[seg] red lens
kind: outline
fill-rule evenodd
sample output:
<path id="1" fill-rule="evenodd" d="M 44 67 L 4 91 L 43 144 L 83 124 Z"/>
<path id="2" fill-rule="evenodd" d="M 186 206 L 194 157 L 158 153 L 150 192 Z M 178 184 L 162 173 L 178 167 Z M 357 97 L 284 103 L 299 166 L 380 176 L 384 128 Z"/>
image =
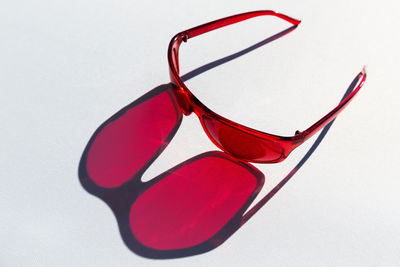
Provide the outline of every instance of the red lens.
<path id="1" fill-rule="evenodd" d="M 283 155 L 283 149 L 279 144 L 245 132 L 231 126 L 221 121 L 206 115 L 202 117 L 204 127 L 209 135 L 220 148 L 237 158 L 249 161 L 260 162 L 266 162 L 278 160 Z"/>
<path id="2" fill-rule="evenodd" d="M 143 97 L 126 108 L 120 111 L 102 126 L 92 142 L 88 150 L 86 162 L 86 169 L 89 176 L 97 185 L 108 188 L 116 187 L 127 181 L 151 160 L 161 149 L 167 145 L 168 137 L 181 120 L 181 114 L 176 107 L 175 99 L 170 88 L 159 93 Z"/>
<path id="3" fill-rule="evenodd" d="M 222 156 L 204 157 L 183 165 L 155 184 L 142 194 L 132 206 L 130 212 L 130 228 L 136 239 L 144 245 L 153 249 L 162 250 L 180 249 L 195 246 L 207 240 L 217 233 L 242 207 L 256 189 L 259 183 L 255 172 L 232 160 L 222 153 L 217 153 Z"/>

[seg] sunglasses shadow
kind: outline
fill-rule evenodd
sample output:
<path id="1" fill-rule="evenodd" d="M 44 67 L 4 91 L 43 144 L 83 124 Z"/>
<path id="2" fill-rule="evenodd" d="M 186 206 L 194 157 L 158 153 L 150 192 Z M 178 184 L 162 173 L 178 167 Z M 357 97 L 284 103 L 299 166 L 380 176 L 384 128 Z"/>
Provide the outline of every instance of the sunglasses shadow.
<path id="1" fill-rule="evenodd" d="M 175 98 L 172 84 L 166 84 L 155 88 L 118 112 L 100 126 L 94 133 L 83 152 L 79 167 L 79 179 L 85 190 L 103 200 L 112 210 L 118 222 L 121 235 L 127 247 L 135 253 L 144 257 L 156 259 L 179 258 L 204 253 L 217 247 L 224 242 L 242 226 L 284 186 L 311 156 L 325 136 L 334 121 L 325 127 L 305 155 L 285 178 L 261 200 L 246 213 L 245 212 L 259 193 L 264 183 L 264 175 L 252 165 L 238 160 L 225 153 L 217 151 L 206 152 L 187 160 L 147 182 L 142 182 L 141 177 L 145 171 L 163 151 L 172 139 L 179 127 L 182 120 L 182 115 Z M 138 136 L 138 129 L 131 126 L 133 117 L 138 123 L 143 121 L 136 118 L 147 119 L 146 114 L 154 109 L 161 114 L 170 114 L 165 120 L 151 126 L 139 137 L 152 139 L 151 148 L 138 143 L 129 143 L 140 157 L 135 159 L 135 168 L 132 172 L 132 164 L 116 165 L 131 159 L 131 155 L 112 154 L 116 147 L 123 147 L 116 153 L 122 153 L 130 148 L 124 142 Z M 256 49 L 292 31 L 295 27 L 291 27 L 281 32 L 243 50 L 200 67 L 182 76 L 183 80 L 187 80 Z M 126 172 L 110 173 L 104 167 L 109 161 L 117 162 L 111 168 L 116 169 L 126 168 Z M 357 82 L 356 78 L 347 90 L 343 99 L 350 94 Z M 168 110 L 159 110 L 160 106 L 164 107 L 169 105 Z M 149 132 L 157 133 L 157 141 Z M 103 133 L 110 135 L 109 139 L 105 138 Z M 150 151 L 147 156 L 143 151 Z"/>

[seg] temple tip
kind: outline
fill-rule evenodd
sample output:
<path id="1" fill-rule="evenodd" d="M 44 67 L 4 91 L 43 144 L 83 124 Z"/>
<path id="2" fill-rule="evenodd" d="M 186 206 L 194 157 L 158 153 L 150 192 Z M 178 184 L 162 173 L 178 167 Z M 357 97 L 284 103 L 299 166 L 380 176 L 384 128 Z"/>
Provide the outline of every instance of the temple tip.
<path id="1" fill-rule="evenodd" d="M 362 74 L 365 75 L 367 74 L 367 69 L 366 65 L 364 65 L 362 70 Z"/>

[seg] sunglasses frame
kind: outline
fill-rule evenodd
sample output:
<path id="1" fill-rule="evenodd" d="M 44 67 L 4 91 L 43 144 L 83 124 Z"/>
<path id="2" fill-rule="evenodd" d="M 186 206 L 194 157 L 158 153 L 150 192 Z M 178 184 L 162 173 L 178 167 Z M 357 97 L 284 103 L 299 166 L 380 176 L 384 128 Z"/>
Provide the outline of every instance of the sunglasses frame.
<path id="1" fill-rule="evenodd" d="M 174 86 L 174 91 L 177 97 L 179 105 L 182 111 L 186 116 L 194 112 L 198 117 L 204 130 L 212 142 L 218 147 L 227 153 L 232 154 L 214 139 L 207 128 L 204 121 L 204 117 L 210 118 L 251 136 L 276 143 L 282 147 L 281 157 L 273 160 L 260 160 L 248 158 L 242 158 L 232 155 L 244 161 L 259 163 L 274 163 L 283 161 L 294 149 L 303 143 L 336 118 L 341 111 L 342 111 L 358 92 L 363 85 L 366 79 L 366 73 L 365 66 L 358 76 L 358 83 L 356 87 L 350 95 L 342 101 L 335 108 L 322 118 L 304 131 L 296 131 L 295 135 L 287 137 L 275 135 L 256 130 L 242 125 L 225 118 L 209 109 L 195 97 L 182 80 L 179 74 L 179 48 L 182 42 L 187 42 L 189 39 L 208 32 L 214 30 L 239 22 L 252 18 L 266 15 L 278 17 L 292 24 L 292 28 L 286 32 L 282 36 L 297 28 L 301 21 L 271 10 L 265 10 L 261 11 L 254 11 L 231 16 L 217 20 L 186 30 L 175 35 L 171 40 L 168 49 L 168 59 L 170 79 Z"/>

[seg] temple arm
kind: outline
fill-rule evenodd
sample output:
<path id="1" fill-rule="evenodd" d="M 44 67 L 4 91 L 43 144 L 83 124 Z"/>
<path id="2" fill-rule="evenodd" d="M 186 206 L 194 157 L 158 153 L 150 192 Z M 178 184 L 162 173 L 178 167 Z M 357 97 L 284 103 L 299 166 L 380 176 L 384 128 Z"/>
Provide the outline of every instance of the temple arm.
<path id="1" fill-rule="evenodd" d="M 277 17 L 285 20 L 292 24 L 292 25 L 297 26 L 301 21 L 277 12 L 269 10 L 262 11 L 257 11 L 249 12 L 231 16 L 210 22 L 187 30 L 177 34 L 173 38 L 170 43 L 168 51 L 168 59 L 169 61 L 172 81 L 177 81 L 179 73 L 179 59 L 178 55 L 179 47 L 182 41 L 186 42 L 189 39 L 194 37 L 220 28 L 226 26 L 239 22 L 252 18 L 260 16 L 268 15 Z M 294 27 L 292 30 L 296 29 Z M 286 34 L 290 32 L 289 30 Z"/>
<path id="2" fill-rule="evenodd" d="M 297 26 L 301 21 L 279 13 L 269 10 L 263 11 L 256 11 L 239 14 L 224 18 L 211 22 L 195 27 L 185 31 L 188 34 L 187 39 L 218 29 L 222 27 L 230 25 L 239 22 L 255 17 L 259 16 L 270 15 L 278 17 L 287 21 L 295 26 Z"/>
<path id="3" fill-rule="evenodd" d="M 302 143 L 310 138 L 317 132 L 324 127 L 338 116 L 338 114 L 342 111 L 358 92 L 363 85 L 366 79 L 366 71 L 365 66 L 363 69 L 357 76 L 353 81 L 351 87 L 355 88 L 349 96 L 339 103 L 339 105 L 321 119 L 303 132 L 297 132 L 296 135 L 300 135 Z"/>

